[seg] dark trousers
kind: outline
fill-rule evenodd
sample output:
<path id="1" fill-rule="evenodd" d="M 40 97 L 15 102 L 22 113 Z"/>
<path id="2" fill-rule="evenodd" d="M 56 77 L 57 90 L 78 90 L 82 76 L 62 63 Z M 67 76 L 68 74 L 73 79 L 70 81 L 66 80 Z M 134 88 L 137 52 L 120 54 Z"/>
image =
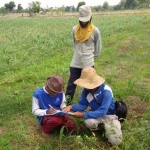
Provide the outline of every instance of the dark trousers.
<path id="1" fill-rule="evenodd" d="M 76 88 L 76 86 L 73 82 L 79 78 L 80 78 L 81 73 L 82 69 L 78 68 L 74 68 L 70 67 L 70 75 L 69 80 L 67 85 L 66 94 L 64 95 L 69 96 L 70 96 L 71 100 L 73 99 Z"/>

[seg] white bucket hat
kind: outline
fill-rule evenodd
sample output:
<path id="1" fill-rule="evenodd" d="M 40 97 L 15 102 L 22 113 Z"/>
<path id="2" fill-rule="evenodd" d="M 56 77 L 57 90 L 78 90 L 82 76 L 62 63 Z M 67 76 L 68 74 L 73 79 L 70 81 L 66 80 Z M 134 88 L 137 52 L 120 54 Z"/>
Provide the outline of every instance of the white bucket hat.
<path id="1" fill-rule="evenodd" d="M 87 5 L 83 5 L 79 7 L 79 20 L 83 22 L 87 22 L 91 19 L 92 15 L 92 14 L 90 6 Z"/>
<path id="2" fill-rule="evenodd" d="M 94 68 L 92 67 L 87 67 L 83 69 L 81 73 L 81 75 L 79 79 L 75 80 L 74 84 L 75 84 L 87 89 L 93 89 L 99 86 L 105 82 L 105 79 L 101 78 L 103 77 L 98 76 Z"/>

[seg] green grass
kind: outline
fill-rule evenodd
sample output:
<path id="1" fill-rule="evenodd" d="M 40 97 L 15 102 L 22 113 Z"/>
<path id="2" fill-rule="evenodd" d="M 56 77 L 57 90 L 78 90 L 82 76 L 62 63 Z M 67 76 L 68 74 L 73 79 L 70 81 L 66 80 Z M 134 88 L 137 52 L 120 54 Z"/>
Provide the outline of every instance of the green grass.
<path id="1" fill-rule="evenodd" d="M 123 99 L 126 101 L 129 110 L 127 120 L 122 126 L 123 136 L 123 141 L 121 145 L 112 147 L 107 145 L 105 137 L 101 134 L 92 137 L 87 129 L 80 134 L 82 135 L 74 136 L 62 133 L 63 129 L 60 131 L 54 131 L 51 135 L 50 139 L 43 138 L 35 117 L 31 112 L 31 100 L 33 91 L 37 88 L 45 85 L 45 79 L 50 75 L 57 73 L 62 75 L 64 79 L 65 88 L 68 80 L 69 68 L 73 52 L 73 47 L 71 30 L 74 25 L 78 23 L 78 18 L 73 17 L 67 18 L 19 18 L 11 19 L 7 18 L 0 19 L 0 57 L 0 104 L 0 149 L 5 150 L 18 150 L 22 149 L 27 150 L 56 150 L 60 149 L 71 150 L 94 150 L 115 149 L 136 150 L 134 149 L 148 150 L 150 146 L 150 129 L 149 125 L 150 121 L 150 89 L 150 23 L 150 17 L 149 13 L 145 14 L 134 14 L 97 16 L 93 16 L 93 23 L 101 30 L 103 48 L 99 58 L 95 61 L 95 67 L 99 75 L 105 78 L 107 83 L 112 87 L 115 99 Z M 82 88 L 77 87 L 74 102 L 77 102 Z"/>

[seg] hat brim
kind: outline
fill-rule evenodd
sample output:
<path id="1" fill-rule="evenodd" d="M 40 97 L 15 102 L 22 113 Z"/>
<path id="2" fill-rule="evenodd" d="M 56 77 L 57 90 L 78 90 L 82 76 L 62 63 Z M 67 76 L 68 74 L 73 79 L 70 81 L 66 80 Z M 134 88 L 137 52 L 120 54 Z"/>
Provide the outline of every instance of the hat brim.
<path id="1" fill-rule="evenodd" d="M 63 88 L 61 91 L 57 91 L 48 86 L 50 90 L 56 93 L 63 93 Z"/>
<path id="2" fill-rule="evenodd" d="M 93 89 L 99 86 L 105 82 L 105 79 L 101 78 L 103 77 L 98 76 L 96 80 L 94 81 L 96 82 L 90 82 L 89 80 L 85 79 L 78 79 L 73 83 L 84 88 L 89 89 Z"/>
<path id="3" fill-rule="evenodd" d="M 90 15 L 86 17 L 79 17 L 79 20 L 82 22 L 86 22 L 90 21 L 91 17 L 91 15 Z"/>

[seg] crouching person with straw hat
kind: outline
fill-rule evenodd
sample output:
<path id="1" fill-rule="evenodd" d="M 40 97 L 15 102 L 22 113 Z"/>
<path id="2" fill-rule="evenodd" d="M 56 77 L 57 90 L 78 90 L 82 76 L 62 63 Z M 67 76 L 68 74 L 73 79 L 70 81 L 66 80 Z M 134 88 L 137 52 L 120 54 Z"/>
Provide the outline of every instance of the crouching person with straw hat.
<path id="1" fill-rule="evenodd" d="M 83 90 L 80 98 L 78 104 L 69 105 L 68 107 L 64 108 L 63 112 L 64 110 L 65 112 L 72 111 L 76 112 L 72 115 L 77 118 L 84 118 L 85 125 L 92 131 L 99 130 L 100 128 L 100 124 L 103 123 L 104 125 L 105 130 L 105 134 L 108 140 L 108 142 L 112 144 L 112 145 L 119 144 L 122 142 L 122 136 L 121 125 L 116 115 L 112 114 L 112 112 L 113 111 L 109 112 L 110 109 L 115 112 L 115 105 L 112 91 L 110 87 L 103 82 L 105 81 L 102 77 L 98 76 L 94 68 L 90 67 L 87 67 L 82 70 L 80 78 L 75 81 L 74 83 L 84 88 Z M 86 107 L 90 106 L 91 110 L 87 112 L 83 112 L 88 108 Z"/>
<path id="2" fill-rule="evenodd" d="M 33 94 L 32 101 L 32 113 L 37 116 L 37 120 L 38 120 L 40 127 L 41 125 L 42 132 L 45 137 L 47 137 L 49 133 L 55 129 L 59 129 L 63 126 L 65 126 L 70 133 L 76 134 L 76 126 L 74 121 L 69 118 L 69 116 L 64 113 L 55 113 L 59 111 L 60 112 L 66 107 L 65 100 L 66 102 L 64 91 L 63 80 L 61 76 L 56 74 L 51 76 L 46 79 L 46 85 L 42 87 L 35 90 Z"/>

